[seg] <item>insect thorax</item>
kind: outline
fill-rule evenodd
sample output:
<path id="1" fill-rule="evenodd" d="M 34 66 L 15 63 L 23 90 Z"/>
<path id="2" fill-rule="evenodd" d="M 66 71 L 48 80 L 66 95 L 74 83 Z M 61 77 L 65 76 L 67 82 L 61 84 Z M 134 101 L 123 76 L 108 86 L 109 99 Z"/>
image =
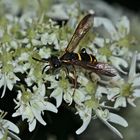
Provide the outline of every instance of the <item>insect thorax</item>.
<path id="1" fill-rule="evenodd" d="M 67 52 L 59 59 L 63 62 L 71 62 L 75 60 L 78 60 L 79 57 L 78 57 L 77 53 L 69 52 Z"/>

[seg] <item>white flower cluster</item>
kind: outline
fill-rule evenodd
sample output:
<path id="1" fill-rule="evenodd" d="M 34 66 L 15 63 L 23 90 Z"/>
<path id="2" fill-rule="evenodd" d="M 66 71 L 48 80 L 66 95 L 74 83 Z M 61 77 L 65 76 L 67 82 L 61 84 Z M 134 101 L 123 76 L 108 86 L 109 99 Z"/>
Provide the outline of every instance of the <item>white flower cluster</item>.
<path id="1" fill-rule="evenodd" d="M 112 64 L 117 72 L 115 77 L 102 76 L 92 71 L 90 73 L 83 68 L 76 68 L 76 73 L 74 74 L 71 66 L 65 67 L 66 66 L 53 70 L 52 66 L 48 60 L 52 55 L 61 56 L 64 52 L 73 31 L 74 33 L 73 27 L 78 20 L 78 10 L 75 12 L 70 9 L 77 9 L 74 4 L 67 9 L 65 9 L 60 12 L 64 17 L 71 19 L 66 25 L 61 27 L 55 22 L 50 19 L 46 21 L 44 13 L 37 19 L 30 15 L 26 14 L 20 17 L 15 17 L 9 14 L 2 19 L 7 23 L 4 25 L 0 23 L 0 38 L 1 42 L 0 53 L 0 88 L 2 89 L 1 98 L 5 96 L 7 87 L 11 92 L 15 86 L 17 90 L 17 97 L 14 101 L 16 105 L 15 109 L 15 113 L 13 113 L 12 117 L 21 116 L 22 120 L 27 120 L 29 127 L 29 131 L 33 131 L 35 129 L 37 121 L 43 125 L 47 125 L 45 121 L 42 117 L 45 111 L 49 111 L 57 113 L 59 108 L 62 104 L 63 101 L 69 109 L 72 105 L 75 109 L 75 114 L 80 116 L 83 122 L 82 126 L 75 132 L 80 135 L 88 126 L 91 120 L 92 119 L 97 117 L 109 127 L 114 132 L 123 139 L 122 134 L 113 126 L 110 123 L 118 124 L 124 127 L 128 126 L 126 120 L 120 116 L 111 112 L 110 109 L 117 109 L 120 107 L 127 107 L 127 103 L 133 106 L 136 106 L 134 102 L 136 98 L 140 97 L 140 74 L 136 73 L 137 61 L 140 57 L 139 53 L 130 51 L 129 47 L 133 47 L 133 38 L 130 33 L 130 24 L 128 19 L 125 15 L 114 25 L 109 19 L 101 17 L 94 17 L 94 24 L 93 28 L 97 29 L 93 39 L 89 39 L 88 43 L 84 44 L 86 49 L 89 54 L 94 54 L 99 62 Z M 8 135 L 8 137 L 12 135 L 15 139 L 20 139 L 15 135 L 9 131 L 20 132 L 14 124 L 7 120 L 3 119 L 3 115 L 1 110 L 0 121 L 0 139 Z M 99 34 L 97 30 L 100 30 L 101 26 L 105 29 L 106 33 Z M 51 102 L 50 98 L 54 98 L 57 101 L 55 105 Z M 113 106 L 107 106 L 110 101 Z M 62 14 L 67 11 L 68 15 Z M 106 101 L 102 100 L 105 95 Z M 50 17 L 55 15 L 48 14 Z M 57 6 L 58 10 L 59 6 Z"/>

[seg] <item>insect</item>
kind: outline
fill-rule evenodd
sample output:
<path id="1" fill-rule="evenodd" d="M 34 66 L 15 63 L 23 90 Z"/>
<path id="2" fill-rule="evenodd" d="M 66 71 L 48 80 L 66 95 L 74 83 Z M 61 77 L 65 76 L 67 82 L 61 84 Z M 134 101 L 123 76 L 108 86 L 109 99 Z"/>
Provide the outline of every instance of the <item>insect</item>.
<path id="1" fill-rule="evenodd" d="M 74 74 L 75 72 L 76 74 L 75 69 L 76 71 L 75 66 L 79 66 L 85 69 L 89 70 L 98 74 L 106 75 L 112 77 L 116 75 L 115 69 L 110 65 L 108 63 L 98 62 L 96 58 L 92 54 L 88 54 L 84 48 L 78 53 L 73 52 L 78 45 L 80 41 L 86 34 L 92 26 L 93 16 L 94 14 L 89 13 L 84 17 L 83 18 L 78 25 L 70 41 L 67 46 L 63 55 L 59 57 L 55 56 L 51 56 L 50 58 L 46 59 L 42 58 L 44 59 L 39 60 L 35 58 L 32 58 L 38 61 L 45 62 L 49 62 L 49 65 L 46 65 L 43 70 L 44 72 L 44 70 L 47 66 L 51 66 L 51 68 L 59 68 L 62 66 L 71 65 L 74 69 Z"/>

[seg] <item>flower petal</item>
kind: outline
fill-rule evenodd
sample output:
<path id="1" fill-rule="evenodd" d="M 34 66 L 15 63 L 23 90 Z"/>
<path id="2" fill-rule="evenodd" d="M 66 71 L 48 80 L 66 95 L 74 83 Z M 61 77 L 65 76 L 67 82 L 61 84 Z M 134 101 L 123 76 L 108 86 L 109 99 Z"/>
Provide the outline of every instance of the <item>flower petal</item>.
<path id="1" fill-rule="evenodd" d="M 110 131 L 111 130 L 121 138 L 123 138 L 122 134 L 114 127 L 109 123 L 107 122 L 106 118 L 102 117 L 103 113 L 102 115 L 103 112 L 101 110 L 97 109 L 96 112 L 96 114 L 100 120 L 108 126 L 109 129 L 110 127 Z"/>
<path id="2" fill-rule="evenodd" d="M 136 77 L 132 82 L 133 82 L 133 87 L 140 87 L 140 76 Z"/>
<path id="3" fill-rule="evenodd" d="M 0 88 L 4 85 L 5 81 L 5 74 L 3 75 L 4 74 L 0 74 Z"/>
<path id="4" fill-rule="evenodd" d="M 103 25 L 108 32 L 111 36 L 112 39 L 114 40 L 118 40 L 119 38 L 118 34 L 114 26 L 110 20 L 106 18 L 99 17 L 95 17 L 94 20 L 94 25 L 95 27 L 99 27 L 99 26 Z"/>
<path id="5" fill-rule="evenodd" d="M 31 132 L 35 129 L 36 123 L 36 119 L 33 119 L 33 121 L 28 123 L 29 125 L 29 131 Z"/>
<path id="6" fill-rule="evenodd" d="M 124 127 L 127 127 L 128 125 L 127 121 L 125 119 L 118 115 L 113 113 L 109 113 L 109 117 L 108 121 L 111 122 L 118 124 Z"/>
<path id="7" fill-rule="evenodd" d="M 137 106 L 134 104 L 135 98 L 127 98 L 128 103 L 132 106 L 135 107 Z"/>
<path id="8" fill-rule="evenodd" d="M 97 37 L 96 37 L 93 42 L 95 44 L 100 47 L 104 47 L 105 41 L 103 38 Z"/>
<path id="9" fill-rule="evenodd" d="M 111 56 L 109 59 L 114 67 L 115 67 L 121 72 L 125 74 L 127 74 L 127 72 L 123 71 L 121 68 L 122 65 L 125 69 L 126 68 L 128 67 L 128 63 L 123 59 L 118 57 Z"/>
<path id="10" fill-rule="evenodd" d="M 64 6 L 62 4 L 58 4 L 53 6 L 52 6 L 51 10 L 48 12 L 47 13 L 48 16 L 52 18 L 50 19 L 55 19 L 64 20 L 68 20 L 69 18 L 69 17 L 66 11 L 65 10 Z M 58 11 L 59 11 L 59 12 L 58 13 Z"/>
<path id="11" fill-rule="evenodd" d="M 55 89 L 51 94 L 50 97 L 52 97 L 56 99 L 56 104 L 57 108 L 61 105 L 62 101 L 62 100 L 63 93 L 61 92 L 63 92 L 61 88 L 59 88 Z"/>
<path id="12" fill-rule="evenodd" d="M 117 30 L 118 28 L 119 36 L 122 37 L 120 38 L 125 37 L 125 35 L 127 35 L 130 31 L 130 23 L 127 17 L 126 16 L 122 16 L 124 17 L 121 17 L 120 21 L 116 24 Z"/>
<path id="13" fill-rule="evenodd" d="M 41 115 L 41 111 L 39 110 L 36 109 L 38 108 L 34 108 L 32 107 L 31 109 L 35 117 L 41 124 L 46 125 L 46 123 L 43 119 Z"/>
<path id="14" fill-rule="evenodd" d="M 84 118 L 82 126 L 77 130 L 76 129 L 76 134 L 78 134 L 78 135 L 82 133 L 87 127 L 89 124 L 91 120 L 91 115 L 92 109 L 89 114 L 86 118 Z"/>
<path id="15" fill-rule="evenodd" d="M 104 119 L 100 118 L 101 121 L 102 119 L 102 123 L 103 122 L 107 125 L 110 130 L 111 130 L 116 134 L 122 139 L 123 139 L 123 136 L 122 135 L 116 128 L 106 121 Z"/>
<path id="16" fill-rule="evenodd" d="M 6 89 L 6 83 L 4 83 L 3 89 L 2 93 L 1 98 L 5 95 Z"/>
<path id="17" fill-rule="evenodd" d="M 114 107 L 115 108 L 122 107 L 126 107 L 126 98 L 124 97 L 118 97 L 115 102 Z"/>
<path id="18" fill-rule="evenodd" d="M 41 38 L 41 41 L 43 45 L 46 45 L 48 43 L 48 39 L 49 37 L 48 33 L 44 33 Z"/>
<path id="19" fill-rule="evenodd" d="M 66 100 L 64 101 L 70 105 L 71 104 L 73 100 L 72 95 L 71 96 L 69 92 L 65 92 L 67 93 L 64 93 L 63 99 Z"/>
<path id="20" fill-rule="evenodd" d="M 3 127 L 6 128 L 7 128 L 11 131 L 16 132 L 14 133 L 19 133 L 19 130 L 17 126 L 13 123 L 8 120 L 3 119 L 3 125 L 4 123 Z"/>
<path id="21" fill-rule="evenodd" d="M 46 102 L 46 110 L 51 111 L 55 113 L 59 112 L 58 111 L 56 107 L 51 103 L 50 102 Z"/>
<path id="22" fill-rule="evenodd" d="M 40 95 L 44 97 L 46 92 L 45 87 L 45 86 L 46 85 L 43 84 L 39 85 L 39 90 L 38 88 Z M 40 91 L 41 91 L 41 92 L 40 93 Z"/>
<path id="23" fill-rule="evenodd" d="M 132 59 L 129 72 L 129 76 L 127 77 L 129 77 L 128 81 L 132 82 L 134 78 L 136 75 L 136 62 L 137 52 L 135 52 L 132 58 Z"/>
<path id="24" fill-rule="evenodd" d="M 8 130 L 8 135 L 15 140 L 21 140 L 18 136 L 13 133 L 9 131 Z"/>
<path id="25" fill-rule="evenodd" d="M 96 92 L 95 96 L 100 99 L 102 96 L 102 94 L 108 94 L 107 88 L 106 88 L 102 86 L 98 86 Z"/>
<path id="26" fill-rule="evenodd" d="M 119 94 L 120 90 L 119 88 L 115 87 L 113 88 L 108 88 L 108 95 L 107 96 L 108 100 L 112 100 L 115 96 Z"/>
<path id="27" fill-rule="evenodd" d="M 134 92 L 133 95 L 135 97 L 140 97 L 140 89 L 134 89 L 133 92 Z"/>
<path id="28" fill-rule="evenodd" d="M 74 96 L 74 102 L 79 105 L 82 105 L 83 102 L 87 100 L 91 99 L 91 96 L 86 95 L 86 93 L 84 89 L 80 88 L 78 89 L 76 89 Z"/>

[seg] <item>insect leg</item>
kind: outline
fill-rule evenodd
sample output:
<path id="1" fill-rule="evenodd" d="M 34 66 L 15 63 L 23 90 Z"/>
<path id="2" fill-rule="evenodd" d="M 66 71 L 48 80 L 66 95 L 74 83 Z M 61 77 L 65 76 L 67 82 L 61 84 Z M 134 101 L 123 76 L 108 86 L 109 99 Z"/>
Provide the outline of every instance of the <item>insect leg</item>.
<path id="1" fill-rule="evenodd" d="M 47 65 L 43 68 L 42 73 L 43 74 L 45 70 L 45 69 L 49 66 L 51 65 Z"/>
<path id="2" fill-rule="evenodd" d="M 36 61 L 43 62 L 44 63 L 49 62 L 49 60 L 45 58 L 39 59 L 38 59 L 34 57 L 31 58 L 34 59 Z M 43 68 L 42 73 L 43 74 L 45 70 L 48 66 L 49 66 L 51 65 L 47 65 Z"/>
<path id="3" fill-rule="evenodd" d="M 74 65 L 72 65 L 73 69 L 74 79 L 74 89 L 73 93 L 74 95 L 77 85 L 77 81 L 76 70 Z"/>
<path id="4" fill-rule="evenodd" d="M 77 85 L 77 81 L 76 70 L 74 65 L 71 65 L 73 69 L 73 76 L 75 77 L 71 77 L 69 73 L 70 73 L 68 67 L 64 67 L 66 71 L 67 76 L 71 79 L 72 79 L 72 81 L 74 85 L 74 89 L 73 93 L 74 95 Z"/>

